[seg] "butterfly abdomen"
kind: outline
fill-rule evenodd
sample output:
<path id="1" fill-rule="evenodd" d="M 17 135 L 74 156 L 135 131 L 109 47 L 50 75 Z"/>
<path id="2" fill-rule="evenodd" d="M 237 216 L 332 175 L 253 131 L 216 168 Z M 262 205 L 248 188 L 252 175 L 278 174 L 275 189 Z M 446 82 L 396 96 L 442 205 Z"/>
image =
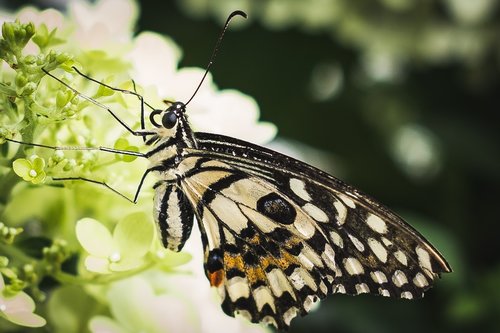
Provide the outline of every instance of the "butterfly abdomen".
<path id="1" fill-rule="evenodd" d="M 167 248 L 174 251 L 180 251 L 183 247 L 191 232 L 193 224 L 193 219 L 194 215 L 191 206 L 184 193 L 174 184 L 163 183 L 155 188 L 154 207 L 154 216 L 162 243 Z"/>

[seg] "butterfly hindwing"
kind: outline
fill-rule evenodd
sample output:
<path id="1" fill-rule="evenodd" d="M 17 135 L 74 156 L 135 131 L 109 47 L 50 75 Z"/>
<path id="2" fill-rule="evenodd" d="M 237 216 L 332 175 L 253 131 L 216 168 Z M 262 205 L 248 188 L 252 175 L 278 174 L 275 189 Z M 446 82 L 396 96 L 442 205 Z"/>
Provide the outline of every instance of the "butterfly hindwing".
<path id="1" fill-rule="evenodd" d="M 256 177 L 222 162 L 198 157 L 186 157 L 184 161 L 186 165 L 198 164 L 196 168 L 181 181 L 183 189 L 194 204 L 198 207 L 197 214 L 201 230 L 206 236 L 205 264 L 206 272 L 211 284 L 218 288 L 223 300 L 223 310 L 230 315 L 238 313 L 255 322 L 264 322 L 271 323 L 280 328 L 288 326 L 292 318 L 298 313 L 306 314 L 313 302 L 331 292 L 330 287 L 335 275 L 332 257 L 323 257 L 304 240 L 312 237 L 319 228 L 313 220 L 293 201 L 264 179 Z M 330 249 L 327 255 L 334 255 L 325 235 L 323 244 Z"/>

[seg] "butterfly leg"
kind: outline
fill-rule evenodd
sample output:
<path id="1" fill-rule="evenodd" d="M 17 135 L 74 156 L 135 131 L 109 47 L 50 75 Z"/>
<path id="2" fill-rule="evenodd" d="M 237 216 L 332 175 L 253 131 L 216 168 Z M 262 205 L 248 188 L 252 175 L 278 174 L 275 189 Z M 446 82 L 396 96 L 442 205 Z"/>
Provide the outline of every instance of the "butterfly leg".
<path id="1" fill-rule="evenodd" d="M 117 194 L 128 201 L 135 204 L 137 200 L 137 199 L 132 200 L 124 194 L 112 187 L 103 181 L 99 181 L 83 177 L 53 177 L 52 180 L 57 181 L 74 181 L 72 180 L 78 181 L 82 181 L 100 185 L 110 190 L 116 194 Z"/>
<path id="2" fill-rule="evenodd" d="M 78 73 L 78 74 L 87 79 L 98 84 L 110 89 L 116 91 L 126 94 L 130 94 L 136 96 L 139 100 L 141 104 L 141 129 L 145 131 L 145 117 L 144 104 L 152 110 L 154 110 L 154 108 L 148 103 L 144 100 L 143 96 L 138 93 L 137 92 L 136 85 L 134 80 L 132 80 L 133 87 L 133 91 L 113 87 L 95 79 L 83 73 L 74 66 L 71 67 Z"/>
<path id="3" fill-rule="evenodd" d="M 55 150 L 76 151 L 93 151 L 97 150 L 112 153 L 131 156 L 142 157 L 146 158 L 145 154 L 138 152 L 117 149 L 105 147 L 75 147 L 53 146 L 41 144 L 31 143 L 5 138 L 5 140 L 16 143 L 31 146 L 38 147 Z M 135 204 L 145 179 L 147 175 L 153 169 L 148 169 L 143 175 L 140 182 L 133 199 L 128 198 L 127 196 L 102 181 L 98 181 L 83 177 L 53 177 L 52 179 L 56 181 L 73 180 L 77 180 L 84 181 L 100 185 L 105 187 L 124 198 L 130 202 Z"/>
<path id="4" fill-rule="evenodd" d="M 141 95 L 137 93 L 131 91 L 115 88 L 91 78 L 80 72 L 74 67 L 73 67 L 77 73 L 94 82 L 96 82 L 104 86 L 113 90 L 131 94 L 137 96 L 141 101 L 141 130 L 135 131 L 114 113 L 110 108 L 94 99 L 81 93 L 59 78 L 55 76 L 43 68 L 42 67 L 42 71 L 72 91 L 77 95 L 84 99 L 101 108 L 109 112 L 113 117 L 117 121 L 130 133 L 135 136 L 139 136 L 144 137 L 148 135 L 153 135 L 157 133 L 154 131 L 149 131 L 144 129 L 144 104 L 148 105 L 150 108 L 149 104 L 145 103 Z"/>
<path id="5" fill-rule="evenodd" d="M 136 205 L 138 198 L 139 194 L 143 185 L 147 175 L 153 170 L 148 168 L 142 176 L 136 191 L 133 199 L 131 199 L 127 196 L 109 185 L 103 181 L 99 181 L 83 177 L 53 177 L 52 180 L 57 181 L 73 181 L 71 180 L 88 182 L 102 186 L 108 189 L 130 202 Z"/>
<path id="6" fill-rule="evenodd" d="M 97 150 L 112 153 L 146 158 L 146 155 L 142 153 L 133 151 L 123 150 L 100 146 L 98 147 L 83 147 L 73 146 L 75 147 L 69 146 L 53 146 L 41 144 L 25 142 L 12 139 L 4 138 L 7 141 L 20 144 L 25 145 L 44 148 L 59 151 L 59 150 L 64 151 L 95 151 Z"/>

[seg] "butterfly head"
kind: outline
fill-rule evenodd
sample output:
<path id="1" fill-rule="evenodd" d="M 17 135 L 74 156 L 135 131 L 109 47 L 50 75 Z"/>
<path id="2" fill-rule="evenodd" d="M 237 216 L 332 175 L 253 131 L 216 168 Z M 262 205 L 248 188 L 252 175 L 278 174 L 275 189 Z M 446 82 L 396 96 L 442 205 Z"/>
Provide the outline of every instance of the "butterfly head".
<path id="1" fill-rule="evenodd" d="M 196 146 L 193 132 L 188 122 L 186 114 L 186 104 L 182 102 L 165 102 L 169 104 L 169 107 L 165 109 L 157 109 L 152 111 L 149 117 L 150 121 L 156 128 L 156 132 L 157 134 L 151 143 L 172 138 L 175 140 L 176 144 L 179 144 L 184 147 L 192 147 Z"/>
<path id="2" fill-rule="evenodd" d="M 181 102 L 173 102 L 168 108 L 164 110 L 159 109 L 151 111 L 150 117 L 150 121 L 156 128 L 174 129 L 177 125 L 180 119 L 185 119 L 184 115 L 186 110 L 185 104 Z M 155 118 L 161 114 L 161 123 L 158 123 Z"/>

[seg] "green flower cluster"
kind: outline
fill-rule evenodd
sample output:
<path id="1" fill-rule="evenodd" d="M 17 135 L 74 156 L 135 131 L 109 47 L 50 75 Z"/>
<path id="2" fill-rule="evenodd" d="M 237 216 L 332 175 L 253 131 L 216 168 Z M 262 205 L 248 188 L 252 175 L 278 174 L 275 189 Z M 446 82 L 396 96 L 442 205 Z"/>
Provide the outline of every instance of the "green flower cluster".
<path id="1" fill-rule="evenodd" d="M 100 196 L 101 189 L 83 184 L 81 192 L 69 194 L 60 190 L 58 183 L 51 181 L 51 177 L 77 176 L 96 174 L 105 179 L 113 176 L 112 167 L 122 162 L 133 162 L 135 157 L 108 154 L 103 157 L 88 151 L 63 151 L 15 143 L 9 140 L 53 146 L 60 142 L 77 146 L 92 146 L 96 141 L 92 131 L 95 126 L 107 124 L 103 117 L 108 115 L 100 110 L 90 116 L 85 113 L 88 108 L 95 112 L 97 108 L 46 74 L 54 70 L 64 81 L 79 82 L 84 89 L 91 85 L 75 73 L 71 67 L 83 63 L 88 71 L 104 60 L 112 62 L 117 66 L 124 66 L 120 60 L 112 61 L 112 56 L 99 52 L 92 51 L 74 56 L 71 47 L 56 29 L 49 30 L 45 24 L 23 23 L 17 21 L 3 23 L 0 44 L 0 59 L 9 66 L 0 74 L 0 215 L 6 222 L 0 224 L 0 316 L 13 324 L 30 327 L 38 327 L 46 324 L 46 320 L 33 312 L 37 303 L 42 304 L 42 312 L 51 317 L 58 299 L 45 303 L 47 288 L 41 285 L 49 276 L 60 286 L 71 284 L 108 286 L 113 282 L 155 268 L 169 272 L 175 267 L 190 261 L 190 254 L 174 254 L 166 251 L 157 240 L 152 218 L 128 204 L 126 208 L 121 198 L 113 196 L 101 202 L 93 201 Z M 127 101 L 110 89 L 98 85 L 86 95 L 105 102 L 127 106 Z M 115 226 L 112 235 L 104 224 L 94 219 L 83 218 L 76 225 L 76 235 L 73 228 L 76 218 L 83 215 L 85 211 L 93 211 L 95 216 L 113 220 L 119 216 L 124 217 Z M 113 136 L 114 148 L 139 151 L 138 147 L 121 136 L 121 132 Z M 18 227 L 35 215 L 38 219 L 28 228 Z M 10 326 L 0 319 L 0 330 Z M 116 84 L 114 78 L 106 78 L 105 83 Z M 67 203 L 79 201 L 79 206 L 72 206 Z M 110 213 L 108 207 L 116 207 L 117 211 Z M 51 204 L 59 213 L 47 209 Z M 43 183 L 55 186 L 35 187 Z"/>

